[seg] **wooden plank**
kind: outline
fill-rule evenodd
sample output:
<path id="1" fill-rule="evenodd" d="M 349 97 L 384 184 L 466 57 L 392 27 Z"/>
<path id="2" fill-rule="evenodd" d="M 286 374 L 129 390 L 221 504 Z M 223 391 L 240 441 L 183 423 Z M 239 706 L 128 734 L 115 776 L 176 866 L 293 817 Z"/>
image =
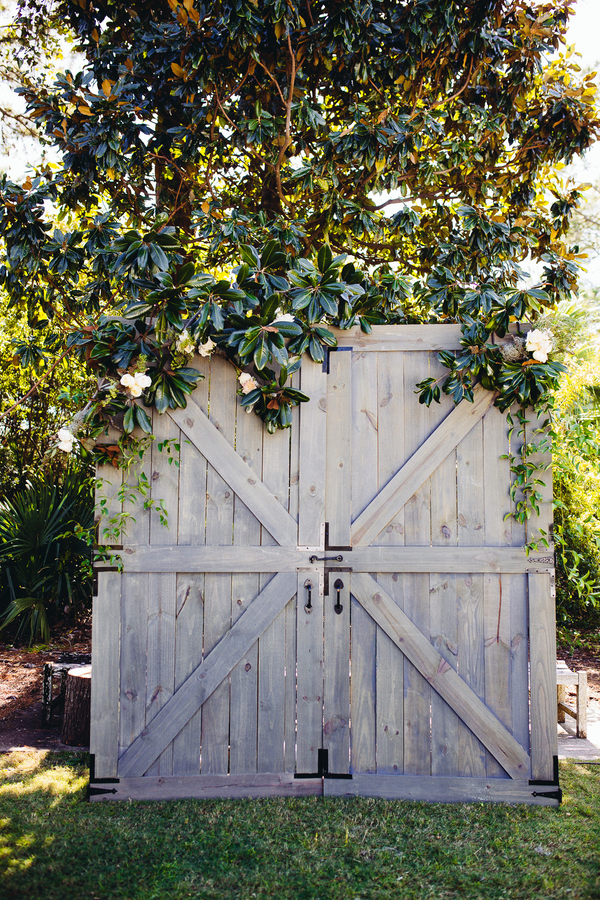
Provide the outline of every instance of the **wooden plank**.
<path id="1" fill-rule="evenodd" d="M 510 579 L 485 574 L 483 595 L 484 611 L 484 662 L 485 700 L 487 705 L 513 734 L 511 660 L 511 605 L 519 598 L 511 598 Z M 505 517 L 511 513 L 510 486 L 510 464 L 508 459 L 501 459 L 509 452 L 508 427 L 505 414 L 492 406 L 484 418 L 483 428 L 484 542 L 489 546 L 510 546 L 512 542 L 512 529 L 510 519 Z M 504 773 L 497 761 L 486 750 L 486 775 L 500 778 Z"/>
<path id="2" fill-rule="evenodd" d="M 175 666 L 175 690 L 179 689 L 185 681 L 201 663 L 203 650 L 204 606 L 204 574 L 191 571 L 185 565 L 174 568 L 178 571 L 176 587 Z M 178 528 L 177 540 L 180 547 L 204 545 L 206 537 L 206 505 L 207 463 L 205 458 L 189 439 L 181 436 L 179 479 L 180 486 Z M 173 740 L 173 774 L 183 776 L 200 774 L 201 725 L 200 708 L 183 727 Z M 204 412 L 208 413 L 208 398 L 210 378 L 210 361 L 196 355 L 191 364 L 206 375 L 194 391 L 194 401 Z M 167 547 L 154 552 L 157 559 L 161 551 L 164 558 Z M 125 549 L 122 558 L 129 559 Z"/>
<path id="3" fill-rule="evenodd" d="M 533 780 L 551 780 L 553 776 L 553 757 L 558 755 L 556 720 L 556 640 L 554 610 L 554 604 L 550 604 L 550 574 L 530 574 L 528 578 L 530 622 L 530 704 L 531 726 L 531 771 Z"/>
<path id="4" fill-rule="evenodd" d="M 437 802 L 489 802 L 522 803 L 544 806 L 559 806 L 558 800 L 533 795 L 535 788 L 529 786 L 526 780 L 483 778 L 450 777 L 386 776 L 361 775 L 353 776 L 352 780 L 324 780 L 324 796 L 348 798 L 357 796 L 416 801 Z"/>
<path id="5" fill-rule="evenodd" d="M 511 665 L 510 676 L 511 692 L 510 696 L 511 708 L 512 733 L 526 752 L 530 753 L 529 688 L 529 659 L 527 575 L 504 575 L 502 579 L 503 595 L 510 597 L 510 657 Z"/>
<path id="6" fill-rule="evenodd" d="M 162 801 L 182 799 L 261 799 L 267 797 L 290 797 L 321 796 L 323 792 L 322 779 L 295 779 L 290 772 L 273 775 L 241 774 L 234 775 L 182 777 L 132 777 L 120 779 L 118 784 L 106 784 L 92 785 L 92 791 L 99 788 L 107 793 L 91 793 L 90 800 L 94 802 L 102 802 L 120 800 L 157 800 Z"/>
<path id="7" fill-rule="evenodd" d="M 446 324 L 430 325 L 390 325 L 374 326 L 372 334 L 366 335 L 359 325 L 347 330 L 333 328 L 339 347 L 351 347 L 356 351 L 377 353 L 383 351 L 420 351 L 459 350 L 462 334 L 460 325 Z"/>
<path id="8" fill-rule="evenodd" d="M 284 757 L 285 699 L 285 641 L 286 615 L 283 609 L 259 638 L 258 649 L 258 772 L 282 772 L 285 767 Z M 265 434 L 262 463 L 262 473 L 263 483 L 287 512 L 289 503 L 290 440 L 290 431 L 278 431 L 271 435 Z M 267 530 L 262 529 L 261 545 L 272 546 L 275 542 Z M 259 587 L 264 588 L 272 576 L 262 574 Z"/>
<path id="9" fill-rule="evenodd" d="M 292 545 L 296 543 L 296 523 L 274 498 L 252 471 L 237 454 L 230 443 L 211 422 L 193 400 L 189 398 L 186 410 L 169 410 L 168 414 L 179 426 L 184 434 L 199 448 L 210 464 L 228 484 L 233 491 L 270 532 L 279 543 Z M 217 380 L 211 377 L 211 395 Z M 228 399 L 233 415 L 235 412 L 230 394 Z M 221 367 L 219 371 L 225 378 L 225 372 Z M 212 360 L 212 366 L 221 360 Z M 232 368 L 228 382 L 234 374 Z M 235 389 L 232 385 L 231 389 L 235 394 Z"/>
<path id="10" fill-rule="evenodd" d="M 299 571 L 297 582 L 297 754 L 296 764 L 298 773 L 315 773 L 318 768 L 318 751 L 322 746 L 323 708 L 323 607 L 322 584 L 317 573 Z M 301 371 L 301 387 L 312 399 L 301 406 L 300 415 L 298 544 L 302 546 L 323 547 L 323 531 L 325 513 L 327 375 L 318 364 L 304 361 Z M 312 608 L 309 613 L 305 609 L 307 594 L 304 583 L 308 577 L 312 583 Z"/>
<path id="11" fill-rule="evenodd" d="M 329 524 L 329 546 L 349 546 L 352 509 L 352 354 L 348 352 L 335 352 L 330 355 L 330 372 L 327 385 L 327 415 L 326 520 Z M 324 603 L 324 707 L 323 746 L 328 752 L 329 772 L 344 774 L 349 771 L 350 729 L 350 684 L 349 671 L 350 649 L 350 606 L 349 577 L 344 574 L 337 576 L 343 585 L 338 595 L 343 612 L 335 614 L 336 592 L 334 585 L 337 577 L 332 573 L 329 579 L 329 594 Z"/>
<path id="12" fill-rule="evenodd" d="M 553 758 L 557 753 L 556 706 L 556 622 L 555 599 L 549 574 L 530 574 L 528 578 L 529 612 L 530 694 L 531 740 L 531 758 L 532 780 L 546 780 L 552 778 Z M 552 474 L 548 435 L 544 416 L 529 412 L 526 428 L 526 440 L 536 444 L 539 451 L 530 457 L 530 461 L 547 469 L 538 473 L 544 484 L 538 488 L 542 496 L 539 516 L 532 516 L 527 522 L 527 538 L 529 542 L 545 539 L 551 544 L 548 550 L 540 543 L 538 551 L 532 552 L 530 558 L 540 556 L 553 557 L 554 547 L 551 534 L 552 512 Z M 532 569 L 539 567 L 532 562 Z M 542 570 L 548 566 L 539 566 Z"/>
<path id="13" fill-rule="evenodd" d="M 376 669 L 377 629 L 361 605 L 353 598 L 351 607 L 351 772 L 376 772 Z M 378 448 L 377 355 L 352 352 L 353 397 L 352 402 L 352 486 L 353 514 L 371 502 L 376 495 L 379 487 L 377 470 Z"/>
<path id="14" fill-rule="evenodd" d="M 104 546 L 123 543 L 122 535 L 109 533 L 117 526 L 110 524 L 110 519 L 119 516 L 122 511 L 122 504 L 119 498 L 123 477 L 123 470 L 110 464 L 98 465 L 96 472 L 95 503 L 96 514 L 95 521 L 98 527 L 97 543 Z M 98 446 L 115 444 L 122 433 L 112 426 L 107 426 L 107 434 L 101 437 L 98 442 Z"/>
<path id="15" fill-rule="evenodd" d="M 433 547 L 442 547 L 451 555 L 457 548 L 457 469 L 456 450 L 452 450 L 430 477 L 431 505 L 431 539 Z M 458 630 L 457 611 L 457 578 L 447 572 L 429 574 L 429 616 L 430 640 L 444 659 L 456 670 Z M 452 776 L 459 773 L 459 757 L 458 736 L 460 723 L 457 715 L 434 690 L 431 694 L 431 772 L 433 776 Z M 438 359 L 430 358 L 430 376 L 439 379 L 444 379 L 445 371 Z M 448 414 L 454 404 L 451 397 L 442 394 L 441 401 L 442 409 L 436 413 Z"/>
<path id="16" fill-rule="evenodd" d="M 431 764 L 430 720 L 431 694 L 430 685 L 408 658 L 404 658 L 404 773 L 412 775 L 429 775 Z M 430 375 L 430 354 L 421 352 L 406 355 L 404 386 L 405 412 L 404 422 L 406 454 L 412 456 L 435 431 L 436 417 L 444 415 L 445 410 L 432 407 L 428 409 L 419 404 L 413 385 Z M 404 507 L 406 544 L 429 548 L 431 541 L 431 479 L 425 476 Z M 404 576 L 404 612 L 427 638 L 430 634 L 430 585 L 428 575 L 408 574 Z"/>
<path id="17" fill-rule="evenodd" d="M 374 538 L 394 517 L 397 512 L 418 490 L 438 466 L 468 433 L 487 411 L 495 399 L 495 394 L 476 387 L 473 404 L 463 401 L 453 410 L 376 497 L 361 513 L 354 522 L 352 528 L 352 545 L 369 544 Z"/>
<path id="18" fill-rule="evenodd" d="M 326 415 L 327 409 L 327 375 L 323 372 L 320 364 L 304 360 L 301 371 L 301 389 L 311 397 L 310 401 L 301 405 L 300 412 L 299 481 L 299 497 L 298 546 L 322 547 L 322 537 L 321 530 L 325 520 Z M 279 543 L 294 543 L 280 540 Z"/>
<path id="19" fill-rule="evenodd" d="M 369 574 L 352 574 L 352 590 L 354 595 L 374 619 L 397 644 L 405 655 L 433 687 L 452 707 L 463 721 L 497 758 L 512 778 L 527 777 L 529 759 L 521 747 L 478 697 L 434 648 L 429 641 L 400 609 Z"/>
<path id="20" fill-rule="evenodd" d="M 93 599 L 92 624 L 92 660 L 90 753 L 94 754 L 96 777 L 117 777 L 118 740 L 119 684 L 121 576 L 117 573 L 100 573 L 98 580 L 98 596 Z"/>
<path id="21" fill-rule="evenodd" d="M 470 547 L 484 545 L 484 513 L 483 422 L 479 421 L 458 445 L 456 469 L 457 482 L 458 544 Z M 475 692 L 480 699 L 485 698 L 483 576 L 469 573 L 457 579 L 458 609 L 458 671 L 461 677 Z M 474 777 L 485 776 L 485 748 L 463 723 L 459 723 L 458 742 L 460 764 L 457 774 Z"/>
<path id="22" fill-rule="evenodd" d="M 231 452 L 225 466 L 214 467 L 203 442 L 202 450 L 209 460 L 207 480 L 207 519 L 206 538 L 207 544 L 231 545 L 233 538 L 233 518 L 234 494 L 230 482 L 220 475 L 234 468 L 233 457 L 249 472 L 251 480 L 258 482 L 257 477 L 233 450 L 236 422 L 236 407 L 231 401 L 237 385 L 234 370 L 225 360 L 213 357 L 211 361 L 211 373 L 209 403 L 210 420 L 207 431 Z M 230 690 L 228 669 L 227 676 L 206 701 L 202 710 L 202 741 L 201 774 L 226 774 L 229 770 L 229 738 Z M 231 625 L 232 579 L 231 573 L 205 574 L 204 627 L 204 655 L 208 655 L 222 639 Z M 194 432 L 197 438 L 198 417 L 195 416 Z M 202 413 L 202 422 L 209 422 Z"/>
<path id="23" fill-rule="evenodd" d="M 298 569 L 319 571 L 319 563 L 310 564 L 310 557 L 315 551 L 299 550 L 295 547 L 265 546 L 261 547 L 215 546 L 171 546 L 162 548 L 126 546 L 120 551 L 124 572 L 292 572 Z M 407 547 L 388 544 L 384 546 L 357 547 L 350 551 L 342 551 L 342 562 L 330 561 L 330 567 L 344 569 L 351 565 L 356 571 L 443 573 L 525 573 L 533 565 L 522 547 L 481 547 L 477 548 L 455 547 Z M 110 566 L 109 562 L 97 565 L 98 570 Z"/>
<path id="24" fill-rule="evenodd" d="M 150 544 L 155 545 L 172 545 L 177 543 L 178 535 L 179 487 L 179 473 L 180 455 L 175 446 L 180 446 L 181 438 L 180 430 L 168 415 L 160 415 L 154 409 L 153 416 L 153 428 L 155 439 L 151 447 L 151 494 L 153 502 L 160 505 L 160 509 L 152 508 L 150 518 Z"/>
<path id="25" fill-rule="evenodd" d="M 146 721 L 150 722 L 173 695 L 175 688 L 175 630 L 176 608 L 176 574 L 149 575 L 147 643 L 146 714 Z M 173 749 L 171 744 L 162 753 L 149 769 L 149 775 L 173 775 Z"/>
<path id="26" fill-rule="evenodd" d="M 327 383 L 326 496 L 325 519 L 329 524 L 329 545 L 334 546 L 349 546 L 352 508 L 352 354 L 348 352 L 336 352 L 330 354 L 330 372 Z"/>
<path id="27" fill-rule="evenodd" d="M 280 574 L 275 577 L 221 640 L 213 652 L 208 653 L 204 660 L 142 732 L 125 752 L 119 762 L 119 773 L 124 776 L 143 774 L 202 704 L 208 699 L 275 617 L 285 606 L 296 589 L 296 576 L 289 574 Z"/>
<path id="28" fill-rule="evenodd" d="M 404 661 L 395 644 L 383 630 L 377 629 L 376 734 L 376 756 L 377 772 L 385 774 L 402 773 L 404 763 Z M 406 459 L 404 424 L 404 354 L 388 352 L 378 354 L 378 488 L 382 489 Z M 377 580 L 401 609 L 404 604 L 404 580 L 395 572 L 387 573 L 374 566 L 363 571 L 378 572 Z M 402 508 L 375 541 L 386 548 L 404 546 L 404 511 Z"/>
<path id="29" fill-rule="evenodd" d="M 258 645 L 256 641 L 231 672 L 230 717 L 230 773 L 235 774 L 257 772 L 258 658 Z M 238 406 L 236 429 L 236 452 L 255 474 L 256 478 L 261 478 L 263 445 L 263 426 L 261 421 L 254 413 L 247 414 Z M 231 550 L 243 549 L 254 554 L 260 541 L 261 528 L 260 523 L 237 495 L 234 500 L 233 542 L 235 546 Z M 232 592 L 231 621 L 233 625 L 260 592 L 259 574 L 234 573 L 232 569 Z"/>
<path id="30" fill-rule="evenodd" d="M 206 497 L 207 463 L 200 450 L 185 436 L 180 435 L 179 473 L 180 487 L 177 544 L 182 545 L 205 545 L 206 517 Z M 210 361 L 196 355 L 192 362 L 193 367 L 204 373 L 205 377 L 199 383 L 193 393 L 194 402 L 206 416 L 208 412 L 208 397 L 210 378 Z M 191 571 L 184 567 L 178 571 Z"/>
<path id="31" fill-rule="evenodd" d="M 145 574 L 127 574 L 121 576 L 121 635 L 119 713 L 119 754 L 126 752 L 145 726 L 145 706 L 147 646 L 148 594 L 149 575 Z M 121 774 L 120 759 L 117 774 Z"/>
<path id="32" fill-rule="evenodd" d="M 297 621 L 296 596 L 285 607 L 286 626 L 285 647 L 285 691 L 284 734 L 285 749 L 284 770 L 288 772 L 296 772 L 296 667 Z M 292 411 L 292 422 L 290 432 L 290 473 L 289 512 L 294 519 L 298 521 L 299 489 L 300 418 L 300 406 L 295 406 Z M 299 373 L 295 373 L 292 378 L 292 386 L 296 388 L 300 384 Z"/>
<path id="33" fill-rule="evenodd" d="M 202 574 L 183 573 L 177 575 L 176 638 L 175 683 L 176 692 L 202 661 L 203 637 L 203 600 L 204 578 Z M 173 739 L 173 774 L 181 776 L 188 775 L 200 775 L 201 712 L 199 708 Z"/>
<path id="34" fill-rule="evenodd" d="M 511 599 L 508 580 L 500 575 L 484 575 L 483 609 L 484 623 L 484 666 L 485 700 L 486 704 L 501 722 L 514 734 L 512 725 L 511 682 Z M 501 777 L 505 774 L 498 762 L 486 750 L 486 773 L 488 777 Z"/>

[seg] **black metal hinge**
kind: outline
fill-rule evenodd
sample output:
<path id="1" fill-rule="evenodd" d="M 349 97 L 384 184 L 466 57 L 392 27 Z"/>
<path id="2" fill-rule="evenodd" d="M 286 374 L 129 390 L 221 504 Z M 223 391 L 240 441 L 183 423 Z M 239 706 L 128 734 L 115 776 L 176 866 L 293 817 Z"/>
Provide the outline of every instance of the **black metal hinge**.
<path id="1" fill-rule="evenodd" d="M 353 348 L 350 346 L 346 346 L 342 347 L 324 347 L 324 356 L 322 364 L 322 371 L 327 374 L 330 374 L 330 353 L 335 352 L 352 351 Z"/>
<path id="2" fill-rule="evenodd" d="M 553 756 L 553 778 L 551 781 L 539 780 L 529 780 L 529 785 L 539 787 L 550 787 L 555 789 L 550 791 L 533 791 L 531 796 L 538 797 L 545 797 L 558 800 L 559 803 L 562 803 L 562 791 L 559 785 L 559 772 L 558 755 Z"/>
<path id="3" fill-rule="evenodd" d="M 93 795 L 104 794 L 117 794 L 117 788 L 105 788 L 101 785 L 110 784 L 120 784 L 120 778 L 107 778 L 97 779 L 95 775 L 95 754 L 90 754 L 90 763 L 89 761 L 90 776 L 87 794 L 88 798 Z"/>

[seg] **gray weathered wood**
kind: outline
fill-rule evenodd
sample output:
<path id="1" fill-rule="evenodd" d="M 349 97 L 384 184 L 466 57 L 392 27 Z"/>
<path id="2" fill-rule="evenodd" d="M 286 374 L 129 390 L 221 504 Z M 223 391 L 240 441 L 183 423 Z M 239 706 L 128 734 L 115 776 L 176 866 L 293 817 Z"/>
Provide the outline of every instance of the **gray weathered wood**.
<path id="1" fill-rule="evenodd" d="M 148 589 L 149 578 L 147 574 L 121 575 L 121 630 L 120 663 L 119 724 L 119 754 L 126 750 L 145 726 L 145 703 L 147 647 Z M 120 761 L 117 772 L 120 773 Z"/>
<path id="2" fill-rule="evenodd" d="M 118 743 L 118 702 L 120 669 L 119 665 L 120 651 L 120 630 L 121 612 L 120 608 L 121 578 L 118 573 L 100 573 L 98 579 L 98 596 L 93 599 L 92 624 L 92 667 L 93 675 L 91 687 L 91 720 L 90 753 L 95 755 L 95 768 L 98 777 L 116 777 L 117 771 Z"/>
<path id="3" fill-rule="evenodd" d="M 184 683 L 151 723 L 132 741 L 119 760 L 119 772 L 123 776 L 143 774 L 202 704 L 208 699 L 274 618 L 285 606 L 296 589 L 296 576 L 289 574 L 280 574 L 275 577 L 221 640 L 214 652 L 208 654 L 201 664 Z"/>
<path id="4" fill-rule="evenodd" d="M 90 801 L 101 802 L 120 800 L 153 800 L 164 801 L 190 798 L 195 799 L 259 799 L 265 797 L 288 797 L 321 796 L 323 792 L 322 779 L 295 779 L 291 773 L 279 774 L 243 774 L 185 777 L 131 777 L 119 779 L 118 784 L 98 784 L 90 787 L 104 790 L 108 789 L 108 793 L 90 794 Z"/>
<path id="5" fill-rule="evenodd" d="M 350 608 L 351 624 L 351 772 L 376 772 L 376 671 L 377 629 L 361 605 L 353 599 Z M 378 422 L 377 355 L 352 352 L 353 393 L 352 402 L 352 494 L 354 515 L 372 501 L 379 488 L 377 470 Z"/>
<path id="6" fill-rule="evenodd" d="M 377 772 L 383 774 L 402 773 L 404 762 L 404 672 L 403 659 L 396 646 L 386 633 L 377 629 L 376 742 Z M 378 355 L 378 488 L 383 488 L 406 459 L 404 428 L 404 355 L 395 351 Z M 404 602 L 404 579 L 395 571 L 387 574 L 375 565 L 372 569 L 367 565 L 364 570 L 378 572 L 377 581 L 402 609 Z M 404 511 L 402 508 L 375 541 L 386 548 L 404 546 Z"/>
<path id="7" fill-rule="evenodd" d="M 529 759 L 517 742 L 477 696 L 434 648 L 421 632 L 393 602 L 369 574 L 352 574 L 352 590 L 354 595 L 374 619 L 398 645 L 406 656 L 431 685 L 452 707 L 463 721 L 494 755 L 512 778 L 521 778 L 527 775 Z"/>
<path id="8" fill-rule="evenodd" d="M 257 772 L 258 647 L 256 641 L 232 670 L 229 726 L 230 770 L 232 774 Z M 238 405 L 236 431 L 236 452 L 255 474 L 258 479 L 262 476 L 263 430 L 261 421 L 254 414 L 247 414 Z M 234 546 L 230 550 L 237 554 L 246 550 L 255 553 L 261 534 L 261 525 L 237 495 L 234 500 L 233 536 Z M 249 573 L 238 573 L 232 568 L 232 588 L 231 623 L 234 624 L 260 591 L 259 575 Z"/>
<path id="9" fill-rule="evenodd" d="M 483 546 L 485 537 L 484 510 L 483 427 L 485 422 L 484 416 L 463 439 L 457 447 L 457 477 L 458 545 Z M 480 699 L 485 699 L 483 575 L 470 573 L 457 578 L 458 610 L 457 665 L 461 678 L 473 689 Z M 463 723 L 459 723 L 458 740 L 459 774 L 472 777 L 486 776 L 485 762 L 486 756 L 484 747 Z"/>
<path id="10" fill-rule="evenodd" d="M 251 474 L 245 479 L 260 483 L 257 477 L 234 451 L 236 407 L 231 400 L 237 386 L 234 370 L 223 359 L 212 357 L 209 403 L 210 423 L 202 413 L 195 415 L 193 430 L 197 438 L 200 420 L 207 425 L 202 438 L 202 451 L 209 460 L 207 480 L 207 523 L 206 538 L 207 544 L 232 545 L 234 518 L 234 493 L 228 481 L 221 476 L 222 461 L 228 454 L 233 468 L 233 458 Z M 230 700 L 229 669 L 227 676 L 204 703 L 202 711 L 202 739 L 201 774 L 227 774 L 229 770 L 229 734 Z M 232 577 L 230 572 L 205 574 L 204 627 L 204 653 L 206 658 L 223 637 L 231 626 Z M 214 456 L 207 451 L 211 438 L 222 449 L 219 464 L 215 466 Z"/>
<path id="11" fill-rule="evenodd" d="M 296 543 L 296 523 L 274 498 L 252 471 L 237 454 L 229 442 L 218 431 L 191 398 L 186 409 L 169 410 L 168 415 L 178 424 L 182 431 L 200 450 L 212 466 L 228 484 L 235 493 L 278 541 L 283 544 L 291 545 Z M 231 396 L 228 400 L 231 406 Z"/>
<path id="12" fill-rule="evenodd" d="M 377 496 L 361 513 L 354 522 L 352 528 L 352 544 L 369 544 L 374 538 L 393 518 L 396 513 L 415 493 L 448 455 L 489 409 L 495 398 L 495 394 L 476 387 L 473 403 L 461 402 L 446 418 Z"/>
<path id="13" fill-rule="evenodd" d="M 361 796 L 417 801 L 442 802 L 489 802 L 522 803 L 544 806 L 558 806 L 558 800 L 541 796 L 534 796 L 534 788 L 528 785 L 527 780 L 471 778 L 463 777 L 437 777 L 358 775 L 349 780 L 324 780 L 324 796 L 346 797 Z"/>
<path id="14" fill-rule="evenodd" d="M 258 644 L 258 772 L 280 772 L 284 770 L 285 688 L 285 638 L 286 612 L 282 610 L 260 637 Z M 262 464 L 263 483 L 287 512 L 289 503 L 289 480 L 290 432 L 286 430 L 265 437 Z M 262 545 L 270 545 L 276 543 L 271 535 L 263 528 Z M 272 576 L 262 575 L 260 584 L 262 589 Z M 263 432 L 263 425 L 257 420 Z"/>
<path id="15" fill-rule="evenodd" d="M 162 574 L 149 575 L 147 658 L 146 702 L 146 721 L 150 722 L 173 695 L 175 687 L 175 631 L 176 609 L 176 574 Z M 173 775 L 173 748 L 170 744 L 149 769 L 150 775 Z"/>
<path id="16" fill-rule="evenodd" d="M 372 334 L 366 335 L 358 325 L 350 329 L 332 329 L 337 339 L 338 347 L 352 347 L 355 351 L 378 353 L 382 351 L 396 351 L 415 352 L 449 350 L 459 350 L 462 333 L 459 325 L 392 325 L 376 326 Z"/>
<path id="17" fill-rule="evenodd" d="M 177 575 L 175 687 L 176 692 L 202 661 L 203 617 L 204 606 L 203 601 L 204 579 L 203 574 L 182 573 Z M 201 711 L 199 708 L 173 739 L 173 774 L 181 776 L 200 774 L 201 723 Z"/>
<path id="18" fill-rule="evenodd" d="M 322 746 L 323 708 L 323 599 L 318 572 L 299 572 L 297 583 L 297 773 L 313 773 L 317 771 L 318 751 Z M 316 362 L 302 365 L 301 376 L 301 387 L 312 399 L 301 406 L 300 414 L 301 435 L 299 469 L 299 502 L 298 543 L 303 546 L 322 547 L 325 509 L 326 439 L 327 376 Z M 308 577 L 312 583 L 312 608 L 310 612 L 305 611 L 307 591 L 303 584 Z"/>
<path id="19" fill-rule="evenodd" d="M 554 605 L 550 603 L 550 574 L 530 574 L 528 578 L 531 631 L 530 638 L 530 682 L 531 750 L 531 768 L 533 780 L 548 780 L 553 778 L 553 757 L 558 755 L 556 720 L 556 640 L 554 610 Z"/>

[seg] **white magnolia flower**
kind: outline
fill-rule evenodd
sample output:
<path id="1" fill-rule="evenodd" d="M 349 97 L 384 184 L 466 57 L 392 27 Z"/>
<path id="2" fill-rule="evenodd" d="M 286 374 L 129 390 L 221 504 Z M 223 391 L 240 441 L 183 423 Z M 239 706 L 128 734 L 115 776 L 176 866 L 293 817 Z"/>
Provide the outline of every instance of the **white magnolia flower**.
<path id="1" fill-rule="evenodd" d="M 204 343 L 199 345 L 198 350 L 199 354 L 203 357 L 209 357 L 217 345 L 210 338 Z"/>
<path id="2" fill-rule="evenodd" d="M 526 335 L 526 350 L 532 353 L 534 359 L 540 362 L 546 362 L 552 349 L 552 336 L 550 332 L 535 329 Z"/>
<path id="3" fill-rule="evenodd" d="M 243 394 L 249 394 L 253 390 L 258 389 L 258 384 L 256 380 L 248 373 L 242 372 L 238 379 L 240 383 Z"/>
<path id="4" fill-rule="evenodd" d="M 67 428 L 62 428 L 57 431 L 58 441 L 58 448 L 67 453 L 72 452 L 74 443 L 77 441 L 75 437 Z"/>
<path id="5" fill-rule="evenodd" d="M 176 338 L 176 350 L 187 355 L 192 354 L 195 349 L 195 342 L 186 329 Z"/>
<path id="6" fill-rule="evenodd" d="M 131 396 L 135 398 L 141 396 L 143 389 L 151 385 L 151 378 L 147 375 L 143 373 L 136 373 L 133 375 L 126 373 L 121 377 L 120 382 L 128 391 Z"/>

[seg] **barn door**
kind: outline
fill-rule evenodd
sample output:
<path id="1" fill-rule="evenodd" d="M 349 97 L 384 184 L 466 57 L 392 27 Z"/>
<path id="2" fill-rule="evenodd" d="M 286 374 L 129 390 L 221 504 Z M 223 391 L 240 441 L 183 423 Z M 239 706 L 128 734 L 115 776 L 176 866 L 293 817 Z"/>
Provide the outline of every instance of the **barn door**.
<path id="1" fill-rule="evenodd" d="M 492 396 L 481 391 L 474 405 L 419 407 L 413 384 L 437 370 L 436 350 L 457 346 L 459 331 L 450 326 L 378 328 L 373 336 L 344 332 L 328 366 L 304 363 L 301 386 L 312 399 L 296 411 L 291 431 L 268 436 L 259 420 L 231 402 L 236 380 L 231 367 L 217 357 L 204 362 L 206 376 L 186 409 L 154 417 L 155 444 L 128 480 L 141 478 L 168 513 L 169 527 L 135 500 L 125 545 L 119 549 L 122 573 L 104 565 L 94 605 L 92 708 L 93 799 L 290 795 L 328 793 L 454 799 L 486 798 L 551 803 L 554 784 L 553 612 L 549 592 L 551 560 L 524 556 L 525 532 L 502 518 L 509 508 L 505 420 L 491 406 Z M 531 649 L 531 719 L 529 713 L 528 645 Z M 118 482 L 119 472 L 108 467 L 104 482 Z"/>
<path id="2" fill-rule="evenodd" d="M 327 751 L 324 793 L 440 800 L 494 799 L 557 803 L 554 665 L 554 610 L 551 594 L 552 556 L 525 553 L 526 530 L 505 515 L 510 511 L 508 446 L 506 418 L 493 407 L 493 395 L 480 389 L 473 404 L 454 405 L 448 398 L 428 410 L 419 404 L 414 385 L 426 377 L 443 375 L 436 352 L 457 336 L 421 328 L 381 329 L 369 338 L 339 334 L 340 348 L 330 354 L 327 382 L 327 452 L 323 475 L 328 542 L 325 549 L 323 746 Z M 535 527 L 548 527 L 549 503 Z"/>

